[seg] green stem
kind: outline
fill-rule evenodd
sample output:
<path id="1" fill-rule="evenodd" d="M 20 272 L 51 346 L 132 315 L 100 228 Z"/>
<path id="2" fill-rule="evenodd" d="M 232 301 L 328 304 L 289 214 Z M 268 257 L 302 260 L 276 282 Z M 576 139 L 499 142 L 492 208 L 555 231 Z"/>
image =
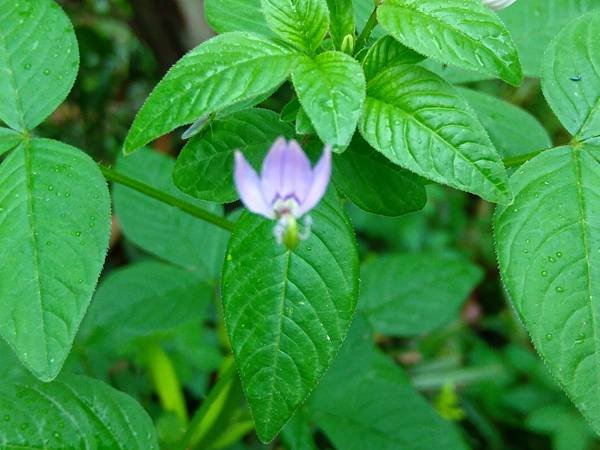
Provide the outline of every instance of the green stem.
<path id="1" fill-rule="evenodd" d="M 210 390 L 206 398 L 202 403 L 201 407 L 196 411 L 191 421 L 185 434 L 177 447 L 178 450 L 188 450 L 190 447 L 190 443 L 195 433 L 211 409 L 216 400 L 219 398 L 224 389 L 226 389 L 236 374 L 236 367 L 232 358 L 227 358 L 215 384 Z"/>
<path id="2" fill-rule="evenodd" d="M 520 155 L 513 157 L 504 158 L 503 161 L 504 164 L 507 168 L 520 166 L 531 159 L 544 151 L 549 149 L 540 149 L 542 150 L 537 150 L 526 154 Z"/>
<path id="3" fill-rule="evenodd" d="M 107 180 L 126 186 L 164 203 L 177 208 L 186 213 L 210 223 L 230 232 L 234 231 L 234 223 L 224 218 L 186 201 L 156 189 L 151 186 L 122 174 L 102 164 L 98 164 L 100 169 Z"/>
<path id="4" fill-rule="evenodd" d="M 355 47 L 355 55 L 364 48 L 374 29 L 378 22 L 377 15 L 377 9 L 381 3 L 381 0 L 377 0 L 374 8 L 365 26 L 362 31 L 359 35 Z"/>

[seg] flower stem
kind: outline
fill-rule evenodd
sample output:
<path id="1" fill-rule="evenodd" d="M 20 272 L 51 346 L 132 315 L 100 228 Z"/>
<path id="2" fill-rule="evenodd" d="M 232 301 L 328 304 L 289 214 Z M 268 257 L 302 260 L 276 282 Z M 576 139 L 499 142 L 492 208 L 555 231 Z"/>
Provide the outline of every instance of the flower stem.
<path id="1" fill-rule="evenodd" d="M 151 186 L 122 174 L 102 164 L 98 164 L 101 171 L 107 180 L 126 186 L 155 199 L 161 202 L 177 208 L 186 213 L 210 223 L 230 232 L 234 231 L 234 223 L 222 217 L 210 212 L 191 203 L 161 191 Z"/>
<path id="2" fill-rule="evenodd" d="M 378 22 L 377 15 L 377 9 L 381 3 L 381 0 L 376 0 L 374 9 L 369 17 L 367 22 L 361 33 L 359 35 L 356 42 L 355 49 L 355 55 L 364 48 L 374 29 Z"/>

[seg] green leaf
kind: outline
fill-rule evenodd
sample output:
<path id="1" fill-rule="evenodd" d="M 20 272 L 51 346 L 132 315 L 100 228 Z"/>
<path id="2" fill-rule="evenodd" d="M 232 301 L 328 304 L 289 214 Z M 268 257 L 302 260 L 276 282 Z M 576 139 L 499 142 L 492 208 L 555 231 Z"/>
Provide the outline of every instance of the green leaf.
<path id="1" fill-rule="evenodd" d="M 16 132 L 10 129 L 0 127 L 0 155 L 14 148 L 23 140 L 23 136 Z"/>
<path id="2" fill-rule="evenodd" d="M 318 450 L 312 436 L 313 432 L 310 423 L 310 417 L 304 411 L 300 410 L 294 415 L 282 430 L 281 437 L 282 440 L 285 444 L 287 449 L 292 450 Z"/>
<path id="3" fill-rule="evenodd" d="M 296 133 L 300 135 L 308 135 L 315 134 L 315 129 L 312 124 L 310 119 L 307 114 L 305 110 L 301 107 L 298 111 L 296 118 L 295 129 Z"/>
<path id="4" fill-rule="evenodd" d="M 270 147 L 279 136 L 293 137 L 294 131 L 289 124 L 282 122 L 276 113 L 262 109 L 255 109 L 238 112 L 218 121 L 212 122 L 203 133 L 196 136 L 187 143 L 177 160 L 173 174 L 174 181 L 178 188 L 189 195 L 201 199 L 223 203 L 231 202 L 239 198 L 233 183 L 233 154 L 235 150 L 241 150 L 255 167 L 260 165 Z"/>
<path id="5" fill-rule="evenodd" d="M 528 159 L 534 152 L 552 147 L 552 141 L 548 133 L 536 118 L 526 111 L 500 99 L 486 94 L 468 89 L 458 88 L 459 92 L 474 110 L 489 136 L 505 163 L 515 165 Z"/>
<path id="6" fill-rule="evenodd" d="M 273 31 L 284 40 L 298 49 L 311 53 L 317 49 L 327 32 L 329 25 L 329 11 L 325 0 L 261 0 L 262 10 L 268 24 Z"/>
<path id="7" fill-rule="evenodd" d="M 544 0 L 529 0 L 525 1 L 519 1 L 507 8 L 500 11 L 498 13 L 510 32 L 518 49 L 525 74 L 532 77 L 539 77 L 544 53 L 549 42 L 569 23 L 589 11 L 600 8 L 600 5 L 597 0 L 556 0 L 552 1 Z M 532 27 L 532 17 L 536 25 Z"/>
<path id="8" fill-rule="evenodd" d="M 355 20 L 352 3 L 352 0 L 327 0 L 327 5 L 330 12 L 330 33 L 334 46 L 336 50 L 341 50 L 344 38 L 348 35 L 355 37 Z"/>
<path id="9" fill-rule="evenodd" d="M 220 35 L 202 44 L 179 60 L 155 88 L 138 114 L 125 141 L 124 152 L 131 153 L 158 137 L 182 125 L 190 124 L 203 116 L 258 96 L 273 89 L 285 81 L 296 58 L 293 51 L 264 37 L 249 33 L 236 32 Z"/>
<path id="10" fill-rule="evenodd" d="M 599 148 L 590 146 L 581 148 L 563 147 L 546 151 L 523 165 L 510 179 L 516 196 L 513 205 L 498 208 L 495 221 L 495 234 L 499 263 L 505 286 L 514 305 L 546 365 L 576 405 L 589 420 L 596 432 L 600 431 L 599 381 L 600 373 L 600 324 L 597 320 L 600 292 L 596 282 L 600 277 L 600 222 L 600 177 Z"/>
<path id="11" fill-rule="evenodd" d="M 246 397 L 254 417 L 258 436 L 265 442 L 272 440 L 317 384 L 331 363 L 346 335 L 355 309 L 358 290 L 358 255 L 351 226 L 334 193 L 332 189 L 316 209 L 311 212 L 314 222 L 311 236 L 292 252 L 277 244 L 273 236 L 274 223 L 248 213 L 243 214 L 230 241 L 223 274 L 222 289 L 225 321 Z"/>
<path id="12" fill-rule="evenodd" d="M 371 333 L 357 316 L 346 342 L 332 367 L 310 400 L 309 407 L 313 420 L 324 432 L 337 450 L 363 450 L 367 449 L 388 450 L 429 450 L 433 449 L 456 450 L 466 450 L 459 433 L 451 423 L 442 419 L 425 400 L 415 390 L 407 376 L 391 361 L 377 350 L 371 340 Z"/>
<path id="13" fill-rule="evenodd" d="M 74 83 L 79 68 L 79 56 L 77 43 L 72 24 L 56 2 L 50 0 L 23 0 L 18 2 L 12 1 L 0 1 L 0 81 L 0 119 L 12 128 L 21 131 L 32 129 L 44 120 L 66 97 Z"/>
<path id="14" fill-rule="evenodd" d="M 567 130 L 580 141 L 596 137 L 600 144 L 600 35 L 598 31 L 600 24 L 600 10 L 586 15 L 571 24 L 558 34 L 547 49 L 542 65 L 542 86 L 546 99 Z"/>
<path id="15" fill-rule="evenodd" d="M 206 19 L 211 28 L 218 33 L 222 33 L 238 31 L 244 31 L 253 32 L 269 36 L 273 34 L 266 22 L 264 15 L 262 12 L 261 0 L 204 0 L 205 15 Z"/>
<path id="16" fill-rule="evenodd" d="M 359 302 L 360 310 L 376 332 L 394 336 L 414 336 L 430 332 L 459 317 L 460 308 L 476 285 L 481 281 L 483 272 L 461 256 L 443 253 L 422 253 L 385 256 L 371 261 L 363 266 L 361 272 L 361 292 Z"/>
<path id="17" fill-rule="evenodd" d="M 382 71 L 391 66 L 398 64 L 416 64 L 422 61 L 424 57 L 400 43 L 390 36 L 384 36 L 377 41 L 367 52 L 362 63 L 366 79 L 369 81 Z"/>
<path id="18" fill-rule="evenodd" d="M 359 125 L 360 131 L 368 142 L 393 162 L 420 175 L 465 191 L 474 193 L 491 202 L 509 203 L 512 197 L 508 186 L 506 172 L 501 160 L 485 131 L 464 99 L 457 94 L 453 87 L 434 74 L 421 67 L 410 65 L 397 65 L 382 72 L 368 84 L 364 114 Z"/>
<path id="19" fill-rule="evenodd" d="M 100 285 L 93 300 L 80 334 L 87 341 L 92 340 L 96 343 L 107 341 L 117 347 L 123 348 L 132 341 L 140 338 L 167 335 L 182 325 L 191 322 L 199 323 L 212 297 L 212 289 L 198 278 L 198 274 L 160 262 L 146 261 L 127 266 L 110 272 Z"/>
<path id="20" fill-rule="evenodd" d="M 431 58 L 444 63 L 456 65 L 460 67 L 494 75 L 513 85 L 519 85 L 523 76 L 516 48 L 509 33 L 498 17 L 478 0 L 386 0 L 378 9 L 379 23 L 395 38 L 409 47 Z"/>
<path id="21" fill-rule="evenodd" d="M 0 385 L 0 410 L 5 413 L 0 421 L 0 438 L 3 448 L 16 449 L 77 448 L 96 449 L 103 448 L 137 450 L 158 450 L 157 437 L 150 417 L 134 399 L 99 381 L 80 376 L 64 375 L 55 381 L 47 384 L 27 377 Z"/>
<path id="22" fill-rule="evenodd" d="M 343 53 L 332 51 L 319 54 L 314 59 L 306 57 L 301 59 L 292 74 L 292 80 L 300 101 L 322 141 L 338 148 L 347 146 L 353 135 L 362 109 L 365 97 L 365 81 L 361 66 L 354 59 Z"/>
<path id="23" fill-rule="evenodd" d="M 342 154 L 335 157 L 334 162 L 333 180 L 337 188 L 354 203 L 362 209 L 369 212 L 386 216 L 398 216 L 420 210 L 426 205 L 426 194 L 425 189 L 418 177 L 392 163 L 382 155 L 370 147 L 360 136 L 356 136 L 347 150 Z"/>
<path id="24" fill-rule="evenodd" d="M 217 277 L 222 263 L 227 236 L 227 232 L 175 208 L 122 185 L 116 184 L 113 190 L 115 213 L 125 236 L 142 249 L 167 261 L 197 272 L 207 281 Z M 146 183 L 165 192 L 217 214 L 222 214 L 222 208 L 217 205 L 196 200 L 180 192 L 171 180 L 175 161 L 150 149 L 146 148 L 136 154 L 120 158 L 117 163 L 117 170 L 121 173 Z"/>
<path id="25" fill-rule="evenodd" d="M 23 143 L 9 154 L 0 167 L 0 234 L 4 237 L 0 250 L 0 333 L 16 353 L 19 358 L 37 377 L 47 381 L 56 377 L 69 353 L 77 330 L 88 306 L 106 255 L 110 230 L 110 199 L 105 181 L 93 160 L 77 149 L 55 141 L 36 139 Z"/>

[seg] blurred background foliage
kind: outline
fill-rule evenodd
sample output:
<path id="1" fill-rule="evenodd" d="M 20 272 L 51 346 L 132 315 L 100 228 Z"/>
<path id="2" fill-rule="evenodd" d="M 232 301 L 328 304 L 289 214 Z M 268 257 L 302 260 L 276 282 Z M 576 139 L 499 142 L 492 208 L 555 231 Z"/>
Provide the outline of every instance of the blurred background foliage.
<path id="1" fill-rule="evenodd" d="M 423 211 L 394 219 L 370 215 L 349 204 L 349 212 L 357 231 L 363 264 L 360 309 L 381 309 L 382 288 L 405 320 L 402 330 L 386 319 L 385 310 L 370 316 L 377 347 L 408 374 L 412 384 L 436 410 L 438 415 L 461 433 L 468 446 L 475 449 L 528 449 L 587 450 L 600 448 L 591 430 L 548 374 L 505 296 L 497 271 L 491 225 L 494 206 L 472 195 L 431 184 L 427 187 L 428 203 Z M 216 284 L 226 236 L 216 229 L 153 201 L 143 203 L 128 189 L 115 189 L 114 194 L 116 216 L 109 256 L 97 293 L 65 370 L 84 373 L 105 381 L 135 397 L 149 411 L 158 428 L 162 445 L 167 449 L 177 442 L 214 382 L 216 371 L 228 368 L 228 343 L 220 317 Z M 162 138 L 154 146 L 161 155 L 147 150 L 123 161 L 118 157 L 125 134 L 141 104 L 165 71 L 188 50 L 213 35 L 204 18 L 201 0 L 61 0 L 75 26 L 81 52 L 81 69 L 75 87 L 67 100 L 43 126 L 40 132 L 86 150 L 98 160 L 113 163 L 123 172 L 176 193 L 170 177 L 173 160 L 182 146 L 178 136 Z M 238 381 L 234 378 L 221 389 L 205 424 L 195 428 L 195 448 L 244 450 L 266 448 L 257 442 Z M 568 138 L 542 97 L 538 80 L 528 79 L 519 89 L 492 80 L 464 84 L 525 109 L 542 123 L 556 145 Z M 306 424 L 302 410 L 270 449 L 335 449 L 327 433 Z M 9 351 L 0 343 L 0 374 L 4 380 L 23 371 Z M 279 111 L 290 98 L 290 88 L 285 86 L 262 106 Z M 437 271 L 436 261 L 449 265 L 457 261 L 458 284 L 444 279 Z M 408 266 L 411 270 L 386 272 L 376 266 L 382 258 L 392 258 L 392 267 Z M 430 301 L 435 308 L 410 308 L 410 303 Z M 403 397 L 388 399 L 401 411 Z M 394 415 L 377 419 L 394 425 Z M 203 248 L 203 259 L 195 259 L 196 248 Z M 314 441 L 299 439 L 313 435 Z"/>

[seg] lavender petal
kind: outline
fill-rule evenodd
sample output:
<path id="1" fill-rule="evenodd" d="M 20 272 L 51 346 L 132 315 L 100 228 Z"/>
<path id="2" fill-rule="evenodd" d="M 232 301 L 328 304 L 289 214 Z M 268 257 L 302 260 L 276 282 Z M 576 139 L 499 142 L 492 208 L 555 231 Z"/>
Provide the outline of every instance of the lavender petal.
<path id="1" fill-rule="evenodd" d="M 301 203 L 298 213 L 299 217 L 307 213 L 317 205 L 324 195 L 327 190 L 331 175 L 332 155 L 330 146 L 326 146 L 320 159 L 313 171 L 312 182 L 309 190 L 306 196 Z"/>
<path id="2" fill-rule="evenodd" d="M 235 151 L 235 164 L 234 181 L 241 200 L 248 210 L 254 213 L 259 214 L 270 219 L 276 218 L 272 209 L 265 200 L 262 193 L 260 180 L 256 172 L 248 162 L 240 151 Z"/>

